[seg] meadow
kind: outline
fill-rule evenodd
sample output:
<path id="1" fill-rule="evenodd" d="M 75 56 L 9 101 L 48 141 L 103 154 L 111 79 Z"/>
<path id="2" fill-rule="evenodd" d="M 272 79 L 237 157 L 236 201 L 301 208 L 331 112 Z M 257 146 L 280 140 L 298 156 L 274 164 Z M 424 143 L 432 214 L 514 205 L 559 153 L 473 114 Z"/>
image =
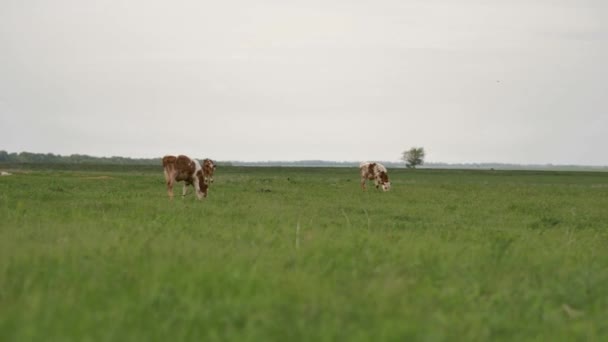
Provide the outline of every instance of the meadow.
<path id="1" fill-rule="evenodd" d="M 359 188 L 358 170 L 351 168 L 265 168 L 219 167 L 207 200 L 196 201 L 191 190 L 186 198 L 180 198 L 181 186 L 175 188 L 176 200 L 168 201 L 161 167 L 46 167 L 16 169 L 13 175 L 0 178 L 0 341 L 509 341 L 606 341 L 608 335 L 608 172 L 562 172 L 429 170 L 389 170 L 393 189 L 385 194 L 370 187 L 366 193 Z"/>

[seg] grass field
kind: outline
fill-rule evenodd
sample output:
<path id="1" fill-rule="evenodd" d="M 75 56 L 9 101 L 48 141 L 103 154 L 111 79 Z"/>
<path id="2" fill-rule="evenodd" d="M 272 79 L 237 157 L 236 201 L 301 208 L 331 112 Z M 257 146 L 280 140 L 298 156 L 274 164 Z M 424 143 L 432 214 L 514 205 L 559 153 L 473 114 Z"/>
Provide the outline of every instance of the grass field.
<path id="1" fill-rule="evenodd" d="M 357 170 L 336 168 L 219 168 L 208 199 L 199 203 L 192 194 L 181 200 L 181 186 L 176 189 L 176 200 L 168 202 L 161 168 L 90 167 L 85 170 L 19 170 L 12 176 L 0 178 L 0 341 L 371 341 L 502 341 L 604 341 L 608 339 L 608 173 L 406 170 L 390 170 L 392 192 L 360 191 Z"/>

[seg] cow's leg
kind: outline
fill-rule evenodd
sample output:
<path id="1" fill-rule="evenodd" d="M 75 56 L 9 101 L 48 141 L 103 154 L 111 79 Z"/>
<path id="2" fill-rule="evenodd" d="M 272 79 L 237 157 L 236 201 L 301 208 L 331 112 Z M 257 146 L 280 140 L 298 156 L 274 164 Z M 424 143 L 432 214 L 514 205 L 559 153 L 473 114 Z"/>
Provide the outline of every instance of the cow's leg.
<path id="1" fill-rule="evenodd" d="M 363 177 L 361 179 L 361 186 L 362 190 L 364 190 L 365 192 L 366 188 L 366 179 L 367 178 Z"/>
<path id="2" fill-rule="evenodd" d="M 187 193 L 187 186 L 186 182 L 184 182 L 182 194 L 182 197 L 185 197 Z"/>
<path id="3" fill-rule="evenodd" d="M 164 172 L 165 182 L 167 187 L 167 191 L 169 198 L 171 198 L 170 191 L 170 181 L 171 179 L 170 174 L 167 167 L 164 168 Z"/>
<path id="4" fill-rule="evenodd" d="M 167 192 L 170 200 L 174 199 L 173 198 L 173 189 L 174 181 L 173 179 L 169 179 L 168 181 L 167 179 Z"/>
<path id="5" fill-rule="evenodd" d="M 200 189 L 199 182 L 199 178 L 196 176 L 195 176 L 193 181 L 193 185 L 195 189 L 196 195 L 199 201 L 200 200 L 201 200 L 203 196 L 203 194 Z"/>

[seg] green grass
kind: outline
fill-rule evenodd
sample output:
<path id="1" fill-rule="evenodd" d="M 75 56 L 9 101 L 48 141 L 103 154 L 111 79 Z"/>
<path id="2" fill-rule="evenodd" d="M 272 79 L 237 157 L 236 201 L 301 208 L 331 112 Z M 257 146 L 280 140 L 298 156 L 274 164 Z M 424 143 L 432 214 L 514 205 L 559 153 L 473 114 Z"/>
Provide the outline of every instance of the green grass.
<path id="1" fill-rule="evenodd" d="M 181 200 L 181 186 L 175 189 L 177 199 L 168 202 L 161 169 L 142 168 L 133 169 L 105 167 L 99 170 L 37 170 L 0 178 L 0 341 L 215 341 L 405 341 L 477 341 L 602 341 L 608 339 L 608 173 L 406 170 L 390 170 L 392 192 L 360 191 L 356 169 L 256 168 L 219 168 L 208 199 L 199 203 L 192 194 Z"/>

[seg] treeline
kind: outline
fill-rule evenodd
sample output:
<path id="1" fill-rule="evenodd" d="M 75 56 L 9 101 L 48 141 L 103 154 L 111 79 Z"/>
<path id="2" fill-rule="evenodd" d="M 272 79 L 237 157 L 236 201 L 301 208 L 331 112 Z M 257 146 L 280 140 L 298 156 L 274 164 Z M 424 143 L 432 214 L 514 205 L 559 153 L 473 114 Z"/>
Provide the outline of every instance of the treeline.
<path id="1" fill-rule="evenodd" d="M 608 166 L 563 165 L 543 164 L 518 164 L 496 163 L 440 163 L 428 162 L 423 165 L 416 167 L 420 169 L 452 169 L 475 170 L 545 170 L 568 171 L 608 171 Z M 259 161 L 255 162 L 233 161 L 229 162 L 230 165 L 239 166 L 270 167 L 359 167 L 359 161 L 333 161 L 311 160 L 303 160 L 301 161 Z M 378 161 L 390 169 L 399 168 L 407 168 L 404 162 Z"/>
<path id="2" fill-rule="evenodd" d="M 427 163 L 421 168 L 434 169 L 457 169 L 480 170 L 534 170 L 561 171 L 608 171 L 608 166 L 579 165 L 551 164 L 519 164 L 497 163 Z"/>
<path id="3" fill-rule="evenodd" d="M 134 158 L 114 156 L 112 157 L 97 157 L 79 154 L 73 154 L 68 156 L 64 156 L 51 153 L 33 153 L 29 152 L 11 153 L 0 149 L 0 163 L 11 164 L 85 164 L 108 165 L 161 165 L 161 157 L 157 158 Z M 216 161 L 217 165 L 228 166 L 262 166 L 327 167 L 358 167 L 359 162 L 346 161 L 342 162 L 336 161 L 310 160 L 303 160 L 301 161 L 260 161 L 256 162 L 234 161 Z M 388 167 L 403 167 L 403 165 L 389 162 L 383 162 Z"/>
<path id="4" fill-rule="evenodd" d="M 300 161 L 248 161 L 230 161 L 229 164 L 236 166 L 249 166 L 270 167 L 274 166 L 297 167 L 358 167 L 360 162 L 342 161 L 334 161 L 312 160 L 302 160 Z"/>
<path id="5" fill-rule="evenodd" d="M 111 157 L 96 157 L 87 155 L 75 154 L 64 156 L 51 153 L 33 153 L 29 152 L 11 153 L 0 149 L 0 164 L 53 164 L 76 165 L 129 165 L 156 166 L 161 165 L 161 157 L 155 158 L 132 158 L 115 156 Z M 544 164 L 530 165 L 494 163 L 465 163 L 457 164 L 428 162 L 418 168 L 433 169 L 460 169 L 513 170 L 552 170 L 575 171 L 608 171 L 608 166 L 561 165 Z M 219 166 L 254 166 L 263 167 L 268 166 L 301 167 L 358 167 L 359 161 L 334 161 L 312 160 L 304 160 L 300 161 L 260 161 L 256 162 L 234 161 L 216 161 Z M 385 161 L 379 161 L 389 168 L 406 168 L 404 163 Z"/>
<path id="6" fill-rule="evenodd" d="M 51 153 L 33 153 L 27 152 L 13 153 L 9 153 L 1 149 L 0 154 L 0 163 L 9 163 L 14 164 L 18 163 L 29 164 L 81 164 L 114 165 L 161 165 L 161 158 L 129 158 L 116 156 L 110 157 L 96 157 L 87 155 L 75 154 L 64 156 Z"/>

